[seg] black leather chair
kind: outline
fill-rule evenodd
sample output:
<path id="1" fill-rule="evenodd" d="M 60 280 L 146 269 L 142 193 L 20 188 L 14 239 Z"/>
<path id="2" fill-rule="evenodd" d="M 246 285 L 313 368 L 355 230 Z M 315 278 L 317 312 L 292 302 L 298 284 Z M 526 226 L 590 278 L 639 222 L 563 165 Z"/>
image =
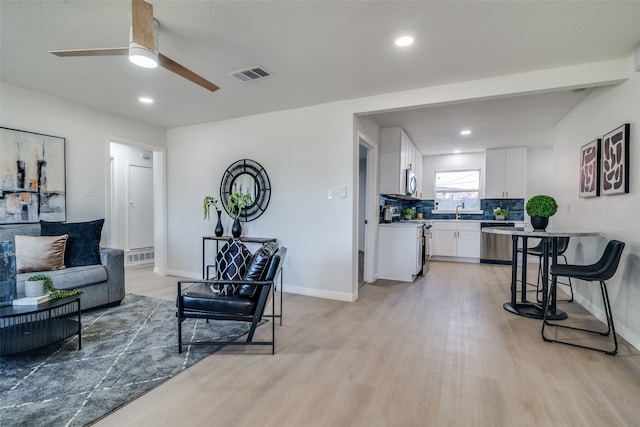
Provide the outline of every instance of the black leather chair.
<path id="1" fill-rule="evenodd" d="M 618 346 L 610 302 L 605 281 L 611 278 L 615 273 L 618 267 L 625 244 L 621 241 L 611 240 L 608 243 L 601 257 L 596 263 L 589 265 L 565 265 L 557 264 L 551 267 L 551 275 L 555 280 L 558 277 L 570 277 L 589 282 L 599 282 L 603 299 L 607 324 L 607 331 L 600 331 L 573 327 L 554 323 L 550 323 L 547 319 L 547 313 L 549 308 L 549 304 L 546 305 L 544 312 L 541 334 L 543 339 L 548 342 L 556 342 L 582 348 L 599 351 L 614 356 L 617 352 Z M 607 349 L 585 346 L 570 342 L 553 339 L 545 336 L 545 326 L 552 326 L 564 328 L 606 336 L 612 335 L 613 343 L 613 349 L 609 350 Z M 556 283 L 554 279 L 548 291 L 549 300 L 555 291 Z"/>
<path id="2" fill-rule="evenodd" d="M 536 284 L 536 290 L 537 302 L 541 303 L 543 299 L 539 296 L 542 292 L 541 280 L 542 276 L 543 261 L 542 259 L 544 255 L 543 242 L 541 239 L 540 242 L 534 247 L 527 249 L 527 254 L 530 255 L 537 256 L 539 261 L 537 281 Z M 559 237 L 557 240 L 557 253 L 558 257 L 562 257 L 564 259 L 564 263 L 567 264 L 567 259 L 565 253 L 568 247 L 570 237 Z M 574 298 L 572 282 L 570 276 L 568 279 L 568 283 L 561 283 L 569 286 L 570 294 L 570 298 L 565 300 L 559 300 L 557 301 L 569 302 L 573 302 Z M 522 253 L 522 247 L 517 250 Z M 550 257 L 551 255 L 551 248 L 549 248 Z"/>
<path id="3" fill-rule="evenodd" d="M 178 282 L 177 306 L 178 328 L 178 349 L 181 354 L 183 345 L 271 345 L 273 355 L 275 351 L 275 317 L 282 317 L 282 305 L 278 316 L 275 310 L 275 297 L 273 293 L 278 276 L 282 281 L 282 268 L 287 249 L 272 242 L 264 245 L 256 251 L 248 268 L 242 280 L 202 280 L 192 281 L 186 280 Z M 182 323 L 189 318 L 196 319 L 227 320 L 247 322 L 251 324 L 245 341 L 209 341 L 185 342 L 182 338 Z M 263 317 L 272 317 L 271 341 L 254 341 L 254 334 Z M 239 286 L 239 292 L 229 296 L 225 296 L 214 293 L 211 289 L 211 285 L 235 285 Z M 264 311 L 270 298 L 272 315 L 265 315 Z"/>

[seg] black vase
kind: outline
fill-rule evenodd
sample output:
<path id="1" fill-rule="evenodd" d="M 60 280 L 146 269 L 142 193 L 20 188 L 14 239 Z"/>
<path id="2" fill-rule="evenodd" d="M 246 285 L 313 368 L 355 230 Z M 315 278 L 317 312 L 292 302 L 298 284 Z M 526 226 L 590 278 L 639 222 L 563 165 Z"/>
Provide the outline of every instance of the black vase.
<path id="1" fill-rule="evenodd" d="M 222 236 L 224 232 L 224 231 L 221 220 L 221 215 L 222 211 L 218 209 L 217 213 L 218 217 L 217 219 L 217 223 L 215 229 L 215 235 L 218 237 Z"/>
<path id="2" fill-rule="evenodd" d="M 232 229 L 231 231 L 234 238 L 238 238 L 241 236 L 242 232 L 242 228 L 240 222 L 238 218 L 235 218 L 233 224 Z"/>
<path id="3" fill-rule="evenodd" d="M 545 217 L 533 216 L 535 217 L 531 217 L 531 224 L 535 232 L 536 231 L 545 231 L 549 221 L 549 217 Z"/>

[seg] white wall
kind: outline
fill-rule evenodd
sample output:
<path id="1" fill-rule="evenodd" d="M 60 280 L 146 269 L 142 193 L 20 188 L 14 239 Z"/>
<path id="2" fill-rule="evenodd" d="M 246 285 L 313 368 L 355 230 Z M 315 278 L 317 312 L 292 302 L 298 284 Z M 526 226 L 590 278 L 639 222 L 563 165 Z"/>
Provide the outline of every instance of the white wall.
<path id="1" fill-rule="evenodd" d="M 626 246 L 617 274 L 607 282 L 617 331 L 636 347 L 640 348 L 640 253 L 640 227 L 637 220 L 640 203 L 640 72 L 632 72 L 632 78 L 620 85 L 596 89 L 563 120 L 554 128 L 554 196 L 560 206 L 558 214 L 551 218 L 551 224 L 564 227 L 594 229 L 601 233 L 600 237 L 573 241 L 570 247 L 570 260 L 579 263 L 592 263 L 599 257 L 608 240 L 617 239 L 625 242 Z M 578 197 L 579 159 L 579 150 L 581 146 L 624 124 L 630 123 L 630 194 L 583 199 Z M 579 284 L 577 288 L 577 300 L 601 316 L 602 303 L 595 286 Z"/>
<path id="2" fill-rule="evenodd" d="M 83 221 L 106 217 L 106 193 L 108 176 L 109 142 L 110 136 L 117 137 L 121 140 L 135 141 L 164 148 L 166 141 L 166 131 L 162 128 L 146 124 L 110 113 L 4 83 L 0 83 L 0 125 L 5 127 L 62 137 L 66 139 L 66 185 L 67 221 Z M 85 195 L 88 186 L 94 193 L 90 196 Z M 108 230 L 109 225 L 106 221 L 103 236 Z"/>
<path id="3" fill-rule="evenodd" d="M 173 273 L 198 278 L 201 274 L 201 236 L 212 234 L 213 224 L 202 221 L 201 202 L 205 194 L 217 194 L 223 172 L 232 163 L 243 158 L 250 158 L 262 164 L 269 174 L 273 188 L 271 203 L 266 213 L 257 220 L 246 225 L 245 235 L 277 237 L 290 250 L 291 264 L 286 264 L 285 291 L 350 301 L 357 296 L 357 228 L 357 201 L 353 196 L 357 178 L 358 144 L 355 129 L 360 128 L 372 139 L 376 128 L 369 123 L 354 121 L 354 114 L 421 106 L 468 99 L 479 99 L 500 95 L 533 93 L 561 88 L 580 87 L 620 81 L 628 75 L 628 60 L 617 60 L 446 85 L 344 101 L 168 130 L 167 136 L 168 158 L 168 176 L 169 268 Z M 347 199 L 336 198 L 342 185 L 347 185 Z M 334 200 L 327 200 L 327 190 L 334 191 Z"/>
<path id="4" fill-rule="evenodd" d="M 527 149 L 527 158 L 526 197 L 527 200 L 534 195 L 543 194 L 553 195 L 554 187 L 553 173 L 555 161 L 552 146 L 530 148 Z"/>

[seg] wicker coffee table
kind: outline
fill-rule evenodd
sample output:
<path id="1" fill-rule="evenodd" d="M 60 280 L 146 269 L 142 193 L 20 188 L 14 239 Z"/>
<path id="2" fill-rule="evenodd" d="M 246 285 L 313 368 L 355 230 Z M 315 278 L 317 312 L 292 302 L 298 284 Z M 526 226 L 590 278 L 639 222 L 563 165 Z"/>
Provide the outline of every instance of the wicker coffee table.
<path id="1" fill-rule="evenodd" d="M 80 296 L 72 296 L 65 298 L 49 300 L 36 306 L 8 306 L 0 308 L 0 355 L 5 355 L 22 352 L 45 346 L 60 341 L 77 334 L 78 338 L 78 349 L 81 350 L 81 327 Z"/>

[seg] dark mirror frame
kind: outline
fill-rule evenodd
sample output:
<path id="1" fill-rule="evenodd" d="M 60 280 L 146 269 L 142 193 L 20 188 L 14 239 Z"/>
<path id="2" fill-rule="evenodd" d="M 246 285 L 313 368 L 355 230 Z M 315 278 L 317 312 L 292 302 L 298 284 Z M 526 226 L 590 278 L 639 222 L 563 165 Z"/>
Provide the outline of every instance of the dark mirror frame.
<path id="1" fill-rule="evenodd" d="M 251 205 L 243 209 L 239 217 L 240 222 L 247 222 L 255 220 L 262 215 L 267 208 L 270 200 L 271 192 L 271 187 L 269 179 L 265 169 L 258 163 L 249 159 L 242 159 L 234 163 L 228 167 L 223 176 L 220 187 L 221 202 L 226 212 L 231 216 L 228 204 L 228 196 L 234 192 L 233 185 L 236 179 L 244 174 L 248 174 L 253 178 L 255 199 Z"/>

